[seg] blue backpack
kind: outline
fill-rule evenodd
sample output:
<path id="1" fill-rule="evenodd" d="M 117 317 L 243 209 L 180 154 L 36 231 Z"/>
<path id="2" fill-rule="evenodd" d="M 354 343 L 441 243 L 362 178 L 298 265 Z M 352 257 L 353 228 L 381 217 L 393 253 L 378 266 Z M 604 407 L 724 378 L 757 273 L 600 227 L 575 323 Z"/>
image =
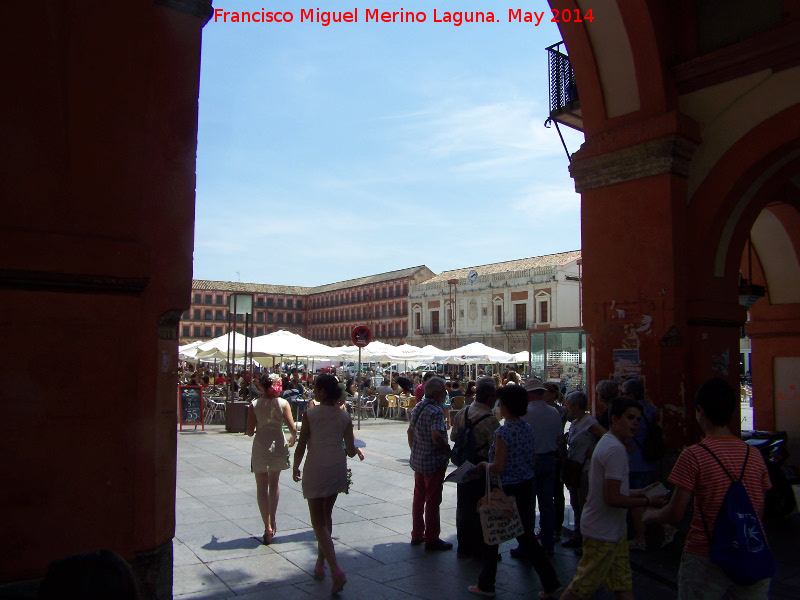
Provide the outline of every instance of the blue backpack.
<path id="1" fill-rule="evenodd" d="M 743 479 L 750 450 L 749 444 L 739 480 L 735 480 L 715 454 L 706 445 L 698 444 L 714 458 L 731 480 L 730 484 L 716 518 L 712 535 L 710 535 L 702 510 L 698 504 L 703 522 L 710 544 L 710 559 L 721 568 L 734 583 L 741 585 L 751 585 L 762 579 L 771 577 L 775 574 L 776 564 L 757 515 L 743 483 Z"/>

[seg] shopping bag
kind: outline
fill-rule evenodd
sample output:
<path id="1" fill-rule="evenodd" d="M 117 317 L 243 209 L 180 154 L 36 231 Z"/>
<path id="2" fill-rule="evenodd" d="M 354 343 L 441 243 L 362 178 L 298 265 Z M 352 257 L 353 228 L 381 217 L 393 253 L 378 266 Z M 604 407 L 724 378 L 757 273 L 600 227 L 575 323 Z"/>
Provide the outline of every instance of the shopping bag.
<path id="1" fill-rule="evenodd" d="M 521 536 L 525 532 L 521 520 L 515 498 L 506 495 L 498 478 L 498 487 L 493 490 L 490 489 L 489 472 L 487 468 L 486 473 L 486 495 L 478 502 L 478 508 L 484 540 L 487 545 L 497 545 L 502 542 Z"/>

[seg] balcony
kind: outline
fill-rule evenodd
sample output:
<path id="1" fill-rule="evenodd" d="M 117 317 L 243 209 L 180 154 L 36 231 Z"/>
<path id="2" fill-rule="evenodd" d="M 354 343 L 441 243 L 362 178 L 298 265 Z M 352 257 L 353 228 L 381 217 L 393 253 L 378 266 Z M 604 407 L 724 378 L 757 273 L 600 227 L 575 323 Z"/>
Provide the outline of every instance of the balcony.
<path id="1" fill-rule="evenodd" d="M 582 132 L 583 124 L 581 107 L 572 67 L 568 56 L 560 51 L 563 41 L 546 48 L 548 55 L 549 101 L 549 118 L 557 122 Z"/>
<path id="2" fill-rule="evenodd" d="M 523 322 L 519 323 L 513 322 L 504 322 L 501 327 L 502 331 L 521 331 L 525 332 L 530 329 L 534 328 L 536 324 L 533 322 Z"/>

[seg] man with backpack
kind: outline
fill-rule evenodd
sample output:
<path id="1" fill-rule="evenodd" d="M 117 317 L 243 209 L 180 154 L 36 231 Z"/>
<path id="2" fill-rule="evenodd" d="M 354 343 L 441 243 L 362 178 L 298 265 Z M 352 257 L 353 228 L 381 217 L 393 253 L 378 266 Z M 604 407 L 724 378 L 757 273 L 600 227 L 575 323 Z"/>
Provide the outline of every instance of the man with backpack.
<path id="1" fill-rule="evenodd" d="M 450 438 L 454 443 L 452 461 L 459 466 L 466 460 L 475 465 L 488 460 L 488 452 L 493 442 L 494 432 L 499 426 L 499 422 L 492 412 L 496 399 L 496 385 L 492 377 L 482 377 L 477 380 L 475 401 L 458 412 L 453 419 Z M 457 551 L 459 557 L 481 557 L 483 538 L 477 506 L 479 500 L 484 495 L 485 479 L 479 476 L 474 479 L 457 485 L 457 503 L 456 522 L 458 546 Z"/>
<path id="2" fill-rule="evenodd" d="M 695 397 L 697 420 L 706 435 L 702 442 L 686 448 L 681 454 L 668 480 L 677 486 L 668 505 L 662 509 L 648 512 L 644 519 L 645 524 L 675 522 L 682 518 L 690 500 L 694 494 L 694 515 L 686 541 L 678 578 L 680 600 L 717 599 L 728 597 L 751 600 L 767 598 L 775 564 L 765 538 L 761 521 L 766 491 L 772 487 L 762 456 L 731 432 L 730 425 L 739 398 L 732 386 L 721 378 L 712 378 L 700 386 Z"/>

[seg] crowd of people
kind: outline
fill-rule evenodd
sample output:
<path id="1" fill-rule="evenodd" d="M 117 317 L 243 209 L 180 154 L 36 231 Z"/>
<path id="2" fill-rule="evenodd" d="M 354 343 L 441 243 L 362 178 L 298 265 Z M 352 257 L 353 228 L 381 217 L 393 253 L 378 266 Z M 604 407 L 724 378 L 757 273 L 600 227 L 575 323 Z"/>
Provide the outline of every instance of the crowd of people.
<path id="1" fill-rule="evenodd" d="M 292 468 L 294 481 L 301 481 L 319 550 L 313 577 L 324 580 L 326 562 L 331 572 L 333 594 L 340 592 L 347 579 L 337 562 L 333 543 L 331 513 L 338 494 L 348 489 L 346 457 L 365 456 L 354 444 L 352 416 L 345 410 L 347 398 L 359 392 L 379 397 L 413 393 L 416 403 L 408 413 L 407 435 L 414 481 L 410 543 L 431 552 L 452 550 L 454 544 L 442 539 L 439 513 L 444 479 L 460 429 L 467 427 L 472 440 L 476 466 L 471 476 L 457 485 L 457 557 L 480 560 L 480 574 L 470 593 L 494 597 L 499 546 L 485 544 L 478 512 L 488 473 L 492 487 L 500 485 L 515 499 L 523 529 L 510 556 L 531 564 L 542 584 L 538 598 L 589 599 L 601 585 L 621 599 L 633 599 L 629 552 L 647 550 L 646 527 L 660 525 L 662 544 L 672 543 L 676 530 L 671 524 L 680 520 L 693 500 L 694 512 L 678 577 L 679 598 L 767 598 L 770 577 L 744 585 L 735 581 L 709 557 L 714 521 L 734 473 L 738 473 L 760 519 L 770 481 L 760 452 L 746 453 L 747 446 L 728 428 L 739 396 L 723 379 L 711 379 L 696 392 L 697 421 L 706 435 L 703 445 L 692 446 L 683 451 L 667 480 L 674 488 L 671 498 L 659 481 L 661 461 L 651 453 L 653 435 L 660 436 L 659 415 L 639 380 L 601 381 L 595 387 L 593 415 L 589 396 L 580 389 L 563 396 L 560 384 L 532 378 L 524 380 L 513 371 L 466 382 L 445 380 L 432 371 L 419 376 L 386 372 L 380 381 L 370 372 L 360 382 L 325 374 L 308 377 L 301 369 L 279 374 L 238 375 L 235 382 L 252 396 L 246 434 L 253 436 L 252 470 L 256 477 L 258 505 L 265 525 L 264 543 L 269 544 L 275 535 L 280 471 Z M 288 455 L 298 432 L 287 402 L 280 394 L 288 388 L 304 393 L 312 389 L 314 401 L 303 417 L 293 463 Z M 573 580 L 564 588 L 549 559 L 558 543 L 582 556 Z M 567 488 L 576 526 L 571 530 L 563 528 Z M 218 384 L 225 375 L 194 374 Z"/>
<path id="2" fill-rule="evenodd" d="M 485 544 L 477 511 L 485 491 L 482 473 L 490 473 L 493 483 L 515 498 L 523 530 L 510 556 L 530 562 L 542 583 L 539 599 L 589 600 L 602 585 L 621 600 L 634 599 L 629 552 L 646 550 L 645 525 L 662 524 L 664 544 L 671 543 L 676 529 L 670 525 L 681 520 L 693 498 L 694 514 L 678 575 L 679 599 L 686 600 L 734 598 L 767 599 L 770 581 L 769 558 L 757 558 L 764 568 L 744 567 L 749 579 L 733 567 L 734 560 L 714 553 L 715 517 L 724 522 L 731 482 L 742 481 L 745 496 L 752 500 L 753 513 L 747 526 L 747 551 L 762 552 L 767 545 L 760 522 L 766 492 L 771 486 L 763 458 L 732 433 L 729 426 L 738 400 L 737 392 L 725 380 L 713 378 L 700 387 L 695 398 L 697 420 L 706 437 L 703 442 L 683 450 L 668 480 L 675 488 L 671 496 L 658 480 L 659 461 L 652 456 L 653 435 L 661 435 L 656 407 L 646 399 L 645 388 L 639 380 L 628 380 L 620 387 L 610 379 L 596 385 L 597 416 L 589 414 L 589 398 L 579 389 L 562 400 L 559 386 L 532 379 L 522 382 L 510 372 L 499 387 L 495 378 L 482 377 L 470 387 L 471 402 L 453 416 L 450 441 L 457 441 L 459 429 L 468 426 L 477 463 L 474 479 L 458 483 L 456 520 L 458 557 L 480 559 L 481 568 L 477 583 L 469 587 L 469 593 L 489 597 L 494 596 L 499 546 Z M 432 551 L 451 550 L 452 544 L 440 539 L 439 507 L 447 464 L 453 450 L 446 438 L 445 382 L 431 373 L 424 376 L 424 392 L 409 420 L 408 439 L 415 478 L 411 542 Z M 576 521 L 574 533 L 561 540 L 562 546 L 574 548 L 582 557 L 572 581 L 563 588 L 548 558 L 562 533 L 564 506 L 558 502 L 566 480 Z M 539 531 L 534 529 L 535 504 L 539 503 Z"/>

